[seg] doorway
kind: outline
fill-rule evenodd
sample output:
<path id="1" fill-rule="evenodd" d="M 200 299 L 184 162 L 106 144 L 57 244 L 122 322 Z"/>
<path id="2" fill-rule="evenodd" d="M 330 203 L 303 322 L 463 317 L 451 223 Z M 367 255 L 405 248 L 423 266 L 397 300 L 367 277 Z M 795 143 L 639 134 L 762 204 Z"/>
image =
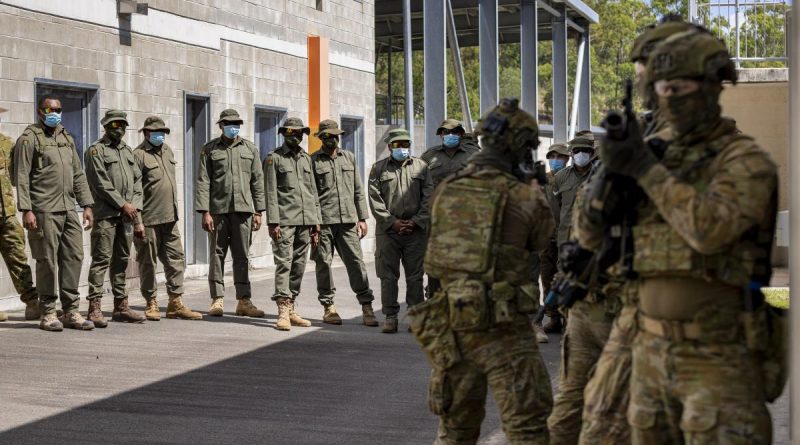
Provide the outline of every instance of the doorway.
<path id="1" fill-rule="evenodd" d="M 194 209 L 194 184 L 198 169 L 202 147 L 210 138 L 210 110 L 209 97 L 205 95 L 198 95 L 185 93 L 184 113 L 185 117 L 184 132 L 184 178 L 185 240 L 186 260 L 187 264 L 207 264 L 209 256 L 208 247 L 208 235 L 202 228 L 202 216 Z"/>
<path id="2" fill-rule="evenodd" d="M 257 105 L 255 109 L 255 144 L 259 147 L 260 155 L 262 162 L 270 153 L 283 144 L 282 136 L 279 135 L 278 130 L 282 122 L 286 116 L 286 109 L 277 108 Z"/>

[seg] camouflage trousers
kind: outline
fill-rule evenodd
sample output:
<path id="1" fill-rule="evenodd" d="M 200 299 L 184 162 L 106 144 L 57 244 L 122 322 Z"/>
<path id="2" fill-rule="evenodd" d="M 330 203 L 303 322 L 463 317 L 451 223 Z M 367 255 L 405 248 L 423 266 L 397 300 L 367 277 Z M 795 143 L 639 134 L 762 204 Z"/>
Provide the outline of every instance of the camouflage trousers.
<path id="1" fill-rule="evenodd" d="M 0 249 L 11 279 L 15 289 L 20 295 L 20 299 L 25 303 L 38 300 L 38 295 L 33 284 L 32 274 L 25 249 L 25 237 L 23 229 L 16 217 L 12 216 L 0 217 Z"/>
<path id="2" fill-rule="evenodd" d="M 115 298 L 127 298 L 126 283 L 126 270 L 129 262 L 132 239 L 132 233 L 126 232 L 126 224 L 122 220 L 121 216 L 95 221 L 91 234 L 91 250 L 92 260 L 88 275 L 89 289 L 87 299 L 102 298 L 104 291 L 103 287 L 106 272 L 109 272 L 112 289 L 112 293 Z"/>
<path id="3" fill-rule="evenodd" d="M 613 324 L 608 340 L 595 367 L 594 372 L 584 391 L 584 403 L 580 441 L 580 445 L 621 445 L 630 444 L 630 430 L 627 420 L 630 378 L 632 363 L 631 349 L 636 330 L 636 306 L 628 305 L 623 307 Z"/>
<path id="4" fill-rule="evenodd" d="M 144 239 L 134 238 L 134 243 L 136 247 L 136 256 L 140 274 L 140 290 L 144 298 L 148 300 L 156 296 L 157 286 L 156 276 L 158 259 L 163 265 L 167 291 L 171 295 L 182 295 L 184 291 L 185 256 L 178 226 L 178 221 L 150 226 L 146 226 Z"/>
<path id="5" fill-rule="evenodd" d="M 347 271 L 350 286 L 360 304 L 371 304 L 374 299 L 373 293 L 369 285 L 367 269 L 363 259 L 361 244 L 355 223 L 347 224 L 333 224 L 321 226 L 320 243 L 311 253 L 311 258 L 316 262 L 316 278 L 319 302 L 324 306 L 333 305 L 336 289 L 331 268 L 335 249 L 343 262 Z"/>
<path id="6" fill-rule="evenodd" d="M 548 420 L 550 435 L 550 445 L 575 445 L 578 441 L 581 429 L 581 418 L 584 402 L 584 390 L 589 380 L 592 371 L 599 358 L 610 333 L 614 316 L 603 302 L 594 303 L 583 300 L 577 302 L 569 311 L 569 320 L 566 331 L 562 339 L 562 348 L 559 387 L 559 393 L 555 396 L 553 410 Z"/>
<path id="7" fill-rule="evenodd" d="M 429 403 L 431 411 L 440 418 L 435 445 L 456 445 L 477 443 L 485 413 L 487 390 L 491 391 L 500 413 L 503 429 L 511 445 L 548 445 L 547 416 L 552 406 L 552 396 L 549 376 L 541 356 L 530 324 L 526 321 L 511 328 L 474 332 L 456 332 L 456 343 L 460 346 L 462 360 L 446 371 L 434 370 L 429 385 Z"/>
<path id="8" fill-rule="evenodd" d="M 772 443 L 771 419 L 765 404 L 760 374 L 751 355 L 742 342 L 711 344 L 693 340 L 679 341 L 662 338 L 647 332 L 638 332 L 633 344 L 633 361 L 628 416 L 633 445 L 766 445 Z"/>

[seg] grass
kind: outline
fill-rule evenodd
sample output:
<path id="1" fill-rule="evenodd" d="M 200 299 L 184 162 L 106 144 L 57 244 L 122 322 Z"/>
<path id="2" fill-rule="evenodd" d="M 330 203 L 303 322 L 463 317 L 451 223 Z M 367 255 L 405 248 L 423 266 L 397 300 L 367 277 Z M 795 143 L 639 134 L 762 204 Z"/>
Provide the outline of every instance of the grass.
<path id="1" fill-rule="evenodd" d="M 761 289 L 767 300 L 772 306 L 783 309 L 789 309 L 790 304 L 790 292 L 788 287 L 766 287 Z"/>

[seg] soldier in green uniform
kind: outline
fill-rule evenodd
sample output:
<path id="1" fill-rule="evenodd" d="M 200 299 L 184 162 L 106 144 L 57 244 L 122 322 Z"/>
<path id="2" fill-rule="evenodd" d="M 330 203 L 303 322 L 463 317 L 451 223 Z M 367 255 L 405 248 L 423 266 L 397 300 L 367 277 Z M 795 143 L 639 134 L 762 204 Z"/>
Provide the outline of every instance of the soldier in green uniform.
<path id="1" fill-rule="evenodd" d="M 433 368 L 428 390 L 429 408 L 440 418 L 436 444 L 476 444 L 480 435 L 480 427 L 485 414 L 486 395 L 490 388 L 500 412 L 503 430 L 511 444 L 548 444 L 546 418 L 552 403 L 549 377 L 528 319 L 538 304 L 538 287 L 530 278 L 527 258 L 545 247 L 555 225 L 543 192 L 512 173 L 530 149 L 538 145 L 538 127 L 534 117 L 519 109 L 517 99 L 505 99 L 481 120 L 478 131 L 483 135 L 483 150 L 471 158 L 466 168 L 443 181 L 434 193 L 428 252 L 425 257 L 425 269 L 441 279 L 442 287 L 432 298 L 410 310 L 413 332 L 430 359 Z"/>
<path id="2" fill-rule="evenodd" d="M 398 302 L 400 267 L 402 262 L 406 279 L 406 301 L 408 308 L 424 301 L 423 278 L 423 263 L 426 246 L 426 233 L 429 223 L 429 200 L 433 191 L 433 183 L 426 162 L 410 156 L 411 139 L 409 133 L 403 129 L 390 130 L 385 140 L 391 155 L 374 163 L 369 176 L 369 194 L 371 210 L 377 224 L 375 262 L 376 272 L 381 281 L 381 295 L 382 311 L 385 317 L 382 333 L 397 333 L 399 306 Z"/>
<path id="3" fill-rule="evenodd" d="M 209 245 L 212 252 L 208 277 L 210 293 L 212 301 L 208 314 L 212 316 L 222 316 L 224 312 L 224 266 L 229 247 L 233 260 L 233 275 L 237 302 L 236 315 L 261 318 L 265 314 L 251 302 L 251 286 L 249 278 L 249 260 L 248 256 L 252 238 L 252 232 L 260 229 L 262 213 L 265 209 L 264 181 L 259 151 L 253 143 L 239 136 L 240 125 L 244 123 L 235 109 L 223 110 L 217 123 L 223 135 L 210 141 L 202 148 L 195 187 L 194 209 L 202 215 L 202 227 L 209 235 Z"/>
<path id="4" fill-rule="evenodd" d="M 134 240 L 136 247 L 140 278 L 140 290 L 146 301 L 145 317 L 149 320 L 155 321 L 160 320 L 160 312 L 156 296 L 157 286 L 156 275 L 157 259 L 163 264 L 168 296 L 167 318 L 195 320 L 202 319 L 202 314 L 190 310 L 182 301 L 184 278 L 185 258 L 178 223 L 178 197 L 175 170 L 176 161 L 173 150 L 165 143 L 165 137 L 170 131 L 161 118 L 156 116 L 150 116 L 145 120 L 142 130 L 144 139 L 134 152 L 135 159 L 142 173 L 143 204 L 140 221 L 134 228 Z"/>
<path id="5" fill-rule="evenodd" d="M 27 230 L 32 255 L 36 262 L 36 280 L 42 317 L 39 328 L 49 331 L 61 331 L 64 327 L 81 330 L 90 330 L 95 327 L 92 322 L 83 318 L 79 312 L 79 294 L 78 289 L 83 256 L 83 238 L 80 221 L 75 208 L 76 203 L 83 208 L 83 229 L 88 230 L 93 226 L 92 198 L 73 138 L 61 124 L 61 102 L 53 97 L 44 97 L 38 104 L 37 114 L 40 122 L 28 126 L 16 142 L 14 149 L 14 176 L 17 187 L 17 207 L 23 214 L 23 225 Z M 56 301 L 59 297 L 64 314 L 60 320 L 56 315 Z"/>
<path id="6" fill-rule="evenodd" d="M 11 279 L 16 291 L 20 294 L 20 298 L 25 305 L 25 320 L 38 320 L 40 315 L 38 294 L 33 284 L 32 275 L 27 259 L 23 229 L 16 216 L 16 209 L 12 187 L 12 168 L 14 140 L 0 133 L 0 213 L 0 249 Z M 0 312 L 0 321 L 7 321 L 7 316 L 4 312 Z M 6 109 L 0 107 L 0 113 L 6 113 Z"/>
<path id="7" fill-rule="evenodd" d="M 128 265 L 133 235 L 133 227 L 139 220 L 138 212 L 142 206 L 141 171 L 134 158 L 132 150 L 123 140 L 128 123 L 125 112 L 118 110 L 108 110 L 101 122 L 106 134 L 93 144 L 84 155 L 86 175 L 94 201 L 95 222 L 91 235 L 91 248 L 92 260 L 88 276 L 89 286 L 87 318 L 94 323 L 95 327 L 103 328 L 107 326 L 101 307 L 101 299 L 104 292 L 103 285 L 106 273 L 109 272 L 114 300 L 112 321 L 142 323 L 145 317 L 129 308 L 126 287 L 126 270 Z"/>
<path id="8" fill-rule="evenodd" d="M 648 198 L 637 207 L 638 217 L 632 229 L 635 249 L 632 268 L 639 275 L 637 333 L 633 346 L 633 361 L 628 415 L 633 444 L 771 444 L 771 420 L 765 401 L 774 400 L 782 391 L 784 381 L 770 370 L 767 341 L 778 327 L 776 320 L 769 320 L 766 304 L 753 292 L 769 280 L 769 257 L 777 206 L 777 168 L 769 156 L 751 137 L 738 133 L 734 124 L 721 118 L 719 99 L 723 81 L 736 81 L 736 71 L 724 43 L 712 35 L 692 30 L 670 36 L 652 52 L 647 65 L 647 81 L 653 85 L 660 111 L 669 123 L 674 137 L 660 160 L 646 147 L 635 119 L 629 119 L 625 134 L 604 140 L 600 156 L 608 171 L 634 178 Z"/>
<path id="9" fill-rule="evenodd" d="M 339 148 L 339 137 L 344 133 L 334 120 L 325 120 L 319 123 L 319 131 L 314 135 L 322 140 L 322 149 L 311 156 L 319 199 L 322 222 L 319 245 L 311 252 L 316 264 L 316 276 L 319 301 L 324 307 L 323 322 L 333 324 L 343 323 L 334 306 L 335 289 L 331 267 L 335 248 L 346 267 L 351 288 L 362 307 L 362 322 L 368 326 L 378 326 L 372 306 L 374 295 L 369 285 L 367 270 L 364 262 L 360 241 L 367 234 L 368 228 L 367 224 L 368 210 L 365 196 L 354 155 L 347 151 Z"/>
<path id="10" fill-rule="evenodd" d="M 267 218 L 276 268 L 275 275 L 275 291 L 273 297 L 278 307 L 277 329 L 287 331 L 293 326 L 307 327 L 311 326 L 311 322 L 301 317 L 296 310 L 295 301 L 300 292 L 309 246 L 316 247 L 319 243 L 321 217 L 319 200 L 313 173 L 311 156 L 300 146 L 304 135 L 310 135 L 310 129 L 298 118 L 287 118 L 279 129 L 279 133 L 284 137 L 284 144 L 269 155 L 264 162 L 264 176 L 267 206 Z"/>

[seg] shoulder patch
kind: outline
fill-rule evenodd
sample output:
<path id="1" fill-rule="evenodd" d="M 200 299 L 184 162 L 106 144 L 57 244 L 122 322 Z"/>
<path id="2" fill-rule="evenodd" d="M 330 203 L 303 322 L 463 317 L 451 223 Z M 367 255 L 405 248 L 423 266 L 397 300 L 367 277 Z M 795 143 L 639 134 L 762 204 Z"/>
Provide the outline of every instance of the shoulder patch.
<path id="1" fill-rule="evenodd" d="M 272 165 L 273 163 L 272 154 L 268 155 L 265 161 L 266 165 Z"/>

